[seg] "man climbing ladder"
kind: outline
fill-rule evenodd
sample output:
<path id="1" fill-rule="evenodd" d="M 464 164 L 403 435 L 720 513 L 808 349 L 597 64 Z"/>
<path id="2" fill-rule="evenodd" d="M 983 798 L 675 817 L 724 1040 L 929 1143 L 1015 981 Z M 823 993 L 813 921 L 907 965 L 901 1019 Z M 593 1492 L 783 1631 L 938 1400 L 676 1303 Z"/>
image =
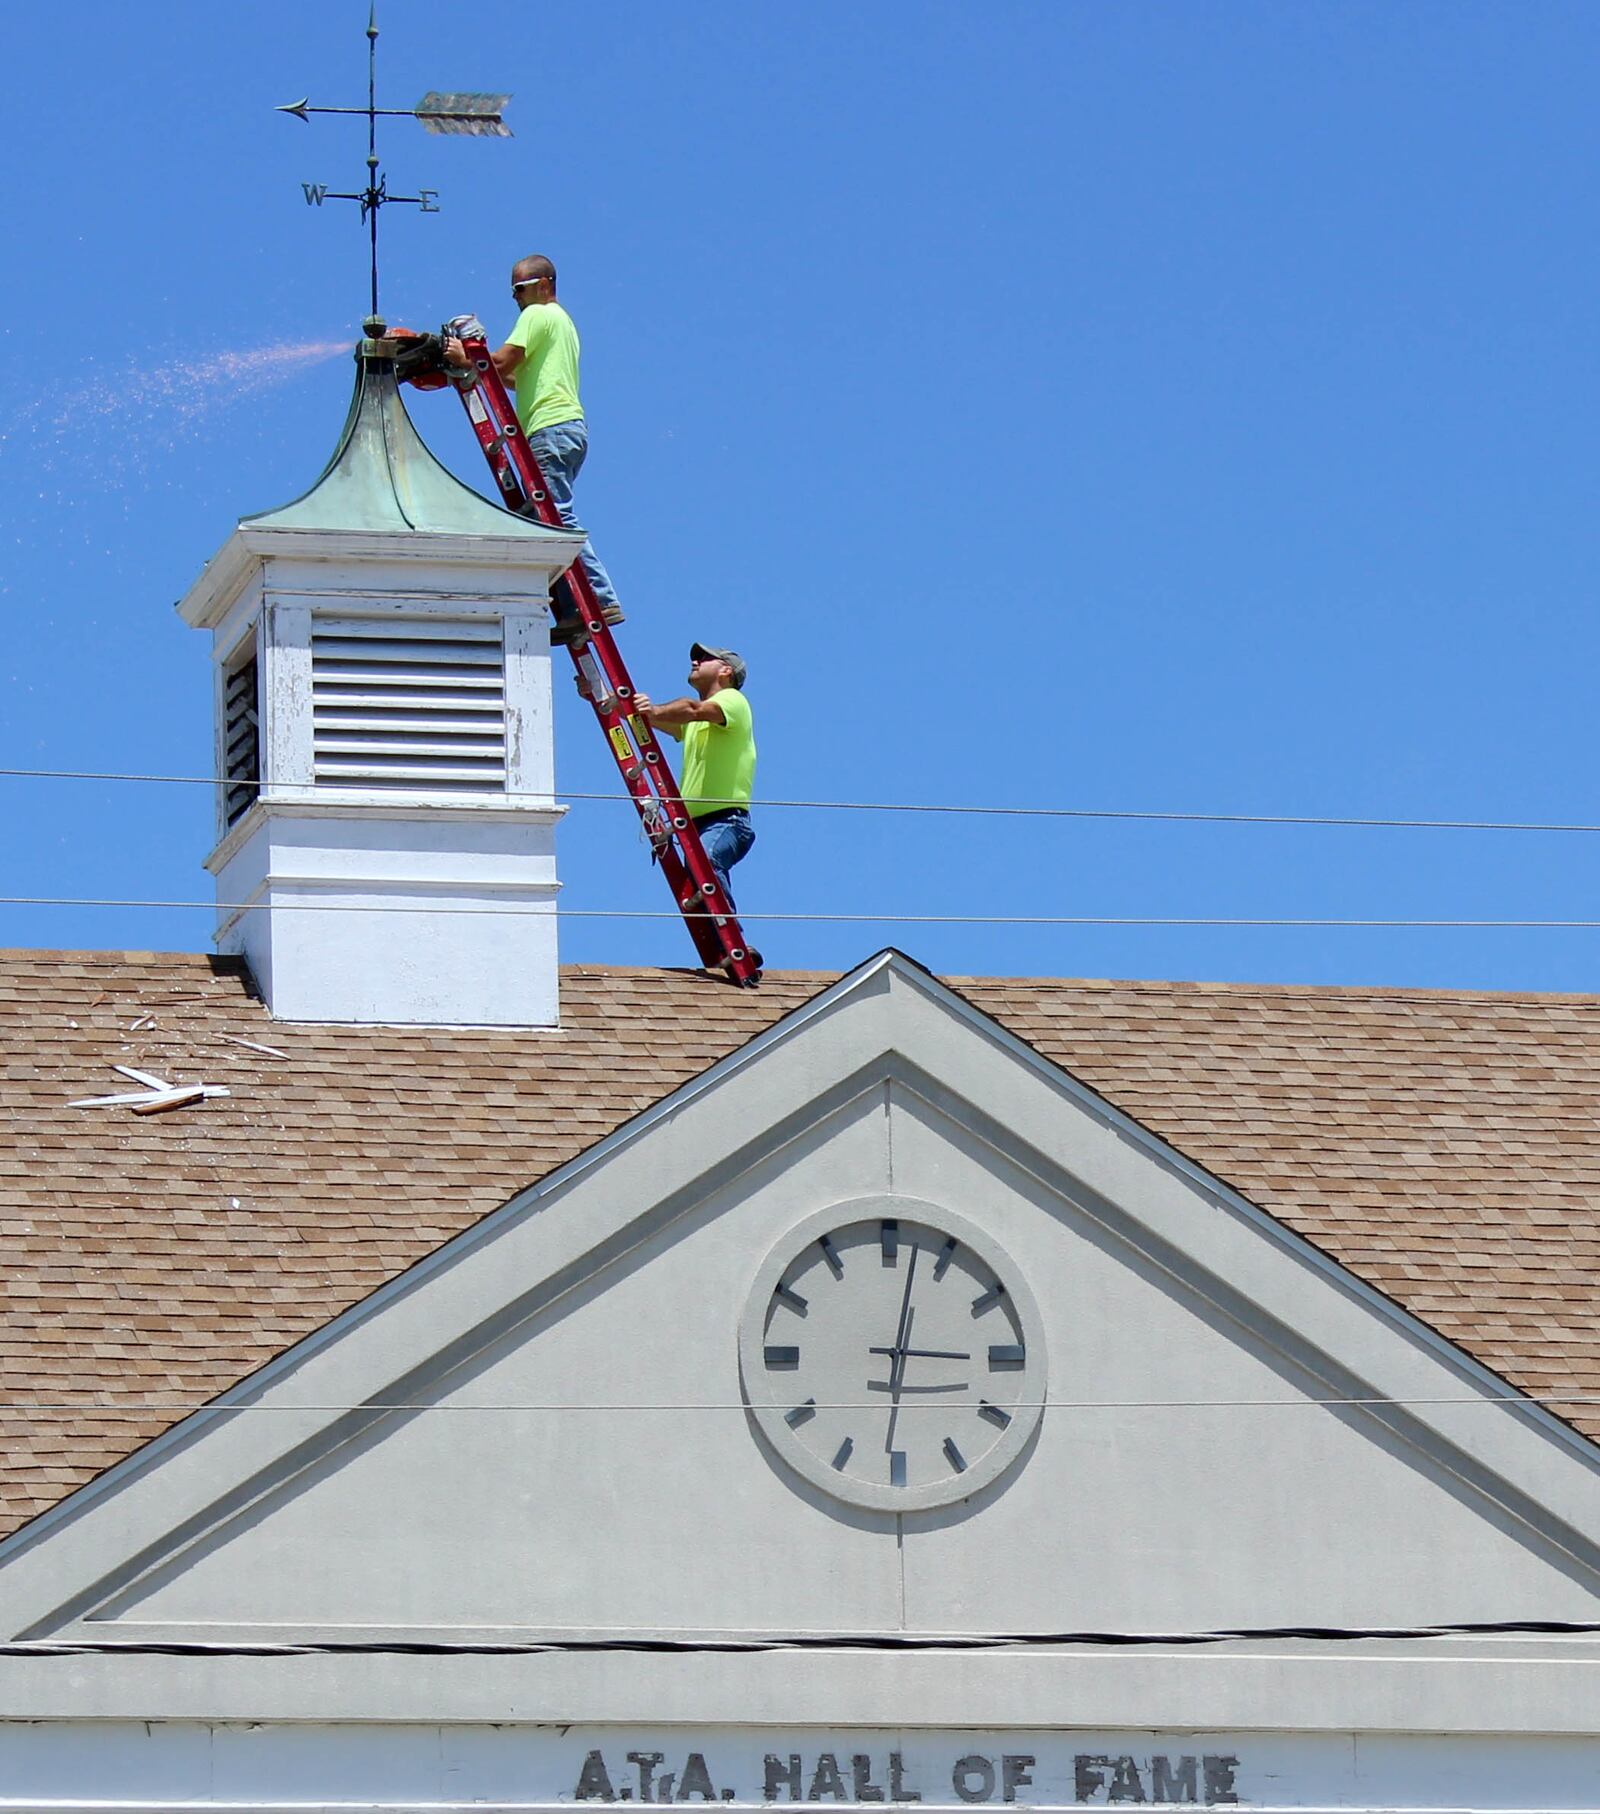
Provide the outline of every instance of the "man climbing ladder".
<path id="1" fill-rule="evenodd" d="M 573 487 L 587 455 L 587 426 L 579 395 L 580 342 L 574 322 L 556 297 L 556 268 L 548 256 L 531 255 L 516 262 L 511 271 L 511 291 L 520 313 L 505 343 L 490 355 L 497 373 L 513 391 L 517 418 L 563 525 L 580 529 L 573 503 Z M 625 621 L 611 581 L 588 541 L 579 558 L 608 625 Z M 555 592 L 555 640 L 568 641 L 580 633 L 576 605 L 563 585 Z M 452 339 L 446 349 L 453 363 L 466 363 L 461 341 Z"/>
<path id="2" fill-rule="evenodd" d="M 654 730 L 663 730 L 685 746 L 681 794 L 721 888 L 726 910 L 736 912 L 727 872 L 746 855 L 756 839 L 749 813 L 756 759 L 751 709 L 743 691 L 747 675 L 746 663 L 735 651 L 696 642 L 691 647 L 688 681 L 696 693 L 657 705 L 645 694 L 637 694 L 634 708 Z M 751 953 L 757 968 L 761 965 L 760 953 Z"/>

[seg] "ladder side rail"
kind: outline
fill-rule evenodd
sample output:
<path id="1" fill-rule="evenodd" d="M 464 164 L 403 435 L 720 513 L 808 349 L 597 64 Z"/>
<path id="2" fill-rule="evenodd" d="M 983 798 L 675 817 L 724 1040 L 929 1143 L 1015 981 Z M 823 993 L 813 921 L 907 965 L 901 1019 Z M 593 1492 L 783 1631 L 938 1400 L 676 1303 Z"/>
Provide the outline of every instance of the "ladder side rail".
<path id="1" fill-rule="evenodd" d="M 723 929 L 705 911 L 684 909 L 682 903 L 694 896 L 695 885 L 685 869 L 677 848 L 669 842 L 661 848 L 659 859 L 663 873 L 676 901 L 703 965 L 713 967 L 736 963 L 729 946 L 722 937 Z M 752 980 L 757 974 L 740 944 L 732 948 L 741 952 L 740 962 L 745 965 Z M 745 973 L 735 969 L 735 980 L 743 983 L 746 979 Z"/>
<path id="2" fill-rule="evenodd" d="M 570 585 L 596 660 L 586 663 L 577 649 L 573 650 L 585 693 L 601 718 L 620 766 L 632 759 L 624 744 L 628 738 L 637 746 L 641 772 L 660 799 L 665 815 L 664 830 L 671 835 L 696 835 L 659 742 L 650 726 L 631 709 L 636 690 L 582 568 L 576 565 L 562 579 Z M 497 477 L 504 495 L 516 498 L 524 513 L 530 504 L 537 519 L 552 527 L 564 527 L 531 449 L 519 432 L 511 402 L 482 342 L 466 342 L 466 349 L 481 373 L 478 388 L 486 393 L 488 432 L 480 431 L 479 440 L 495 444 L 490 463 L 499 455 Z M 708 862 L 704 879 L 711 881 L 710 898 L 718 891 Z M 624 772 L 632 788 L 634 777 L 625 767 Z"/>
<path id="3" fill-rule="evenodd" d="M 582 566 L 576 562 L 563 579 L 582 616 L 603 685 L 597 687 L 594 666 L 576 645 L 568 645 L 582 690 L 594 710 L 703 962 L 728 964 L 736 982 L 753 983 L 759 976 L 737 917 L 725 909 L 722 891 L 653 729 L 631 707 L 636 691 Z M 478 374 L 477 385 L 460 395 L 507 505 L 551 527 L 565 527 L 483 340 L 463 343 Z"/>
<path id="4" fill-rule="evenodd" d="M 487 408 L 476 388 L 460 393 L 475 435 L 484 453 L 507 508 L 524 515 L 529 510 L 529 500 L 522 490 L 516 471 L 506 451 L 504 440 L 499 434 Z"/>

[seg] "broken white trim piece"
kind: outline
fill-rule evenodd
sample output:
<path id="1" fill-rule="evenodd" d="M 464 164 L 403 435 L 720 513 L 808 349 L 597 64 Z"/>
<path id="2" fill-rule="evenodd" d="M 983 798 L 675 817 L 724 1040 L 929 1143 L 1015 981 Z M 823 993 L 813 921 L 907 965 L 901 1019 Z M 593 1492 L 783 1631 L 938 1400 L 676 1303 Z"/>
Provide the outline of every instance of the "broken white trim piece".
<path id="1" fill-rule="evenodd" d="M 138 1113 L 149 1113 L 198 1099 L 229 1096 L 231 1092 L 227 1087 L 196 1083 L 177 1084 L 129 1066 L 113 1065 L 112 1069 L 146 1086 L 143 1090 L 72 1101 L 67 1106 L 74 1108 L 128 1106 Z"/>
<path id="2" fill-rule="evenodd" d="M 130 1104 L 131 1111 L 138 1114 L 152 1114 L 196 1100 L 202 1100 L 212 1094 L 228 1094 L 225 1090 L 217 1091 L 201 1085 L 176 1086 L 169 1090 L 152 1094 Z"/>
<path id="3" fill-rule="evenodd" d="M 129 1066 L 114 1064 L 110 1067 L 120 1074 L 144 1085 L 149 1089 L 165 1091 L 175 1087 L 172 1083 L 165 1079 Z"/>
<path id="4" fill-rule="evenodd" d="M 263 1043 L 219 1032 L 215 1037 L 223 1041 L 277 1058 L 288 1060 L 290 1055 L 276 1048 Z"/>
<path id="5" fill-rule="evenodd" d="M 73 1108 L 82 1108 L 126 1105 L 146 1099 L 150 1092 L 146 1091 L 137 1091 L 94 1098 L 80 1099 L 70 1102 L 67 1106 Z"/>
<path id="6" fill-rule="evenodd" d="M 116 1106 L 173 1106 L 175 1099 L 189 1100 L 194 1098 L 226 1097 L 232 1094 L 227 1087 L 197 1084 L 170 1086 L 159 1092 L 141 1091 L 73 1101 L 66 1105 L 73 1108 Z"/>

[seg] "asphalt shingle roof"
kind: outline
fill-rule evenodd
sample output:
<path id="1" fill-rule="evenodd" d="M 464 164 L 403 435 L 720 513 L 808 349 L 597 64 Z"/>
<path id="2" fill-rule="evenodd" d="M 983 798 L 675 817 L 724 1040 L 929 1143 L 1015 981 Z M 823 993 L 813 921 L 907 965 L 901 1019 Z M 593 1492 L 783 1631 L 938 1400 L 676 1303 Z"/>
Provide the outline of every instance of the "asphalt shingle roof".
<path id="1" fill-rule="evenodd" d="M 836 980 L 821 973 L 770 973 L 759 992 L 731 991 L 691 971 L 590 967 L 562 971 L 563 1028 L 528 1032 L 293 1025 L 270 1020 L 238 963 L 186 954 L 0 953 L 0 1262 L 0 1533 L 25 1521 L 701 1071 Z M 1600 1394 L 1600 997 L 1135 982 L 946 978 L 976 1006 L 1526 1392 Z M 231 1097 L 148 1117 L 65 1105 L 122 1087 L 112 1064 L 230 1086 Z M 105 1397 L 169 1402 L 173 1409 L 127 1418 L 88 1408 Z M 1566 1408 L 1570 1423 L 1600 1440 L 1600 1403 Z"/>

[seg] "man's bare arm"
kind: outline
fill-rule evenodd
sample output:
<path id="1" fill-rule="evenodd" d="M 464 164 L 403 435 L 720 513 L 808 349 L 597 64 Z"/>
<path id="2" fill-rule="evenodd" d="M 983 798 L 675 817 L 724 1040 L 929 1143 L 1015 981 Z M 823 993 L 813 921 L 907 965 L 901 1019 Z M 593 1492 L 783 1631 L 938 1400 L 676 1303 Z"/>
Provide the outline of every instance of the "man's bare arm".
<path id="1" fill-rule="evenodd" d="M 645 695 L 637 694 L 635 700 L 635 710 L 654 728 L 674 731 L 694 722 L 706 722 L 721 726 L 726 724 L 725 714 L 714 698 L 706 700 L 685 696 L 657 705 Z"/>
<path id="2" fill-rule="evenodd" d="M 523 348 L 508 343 L 491 353 L 490 357 L 497 372 L 504 381 L 515 389 L 515 374 L 524 357 Z M 462 341 L 452 336 L 445 341 L 445 355 L 448 362 L 458 366 L 467 366 L 469 362 Z"/>

